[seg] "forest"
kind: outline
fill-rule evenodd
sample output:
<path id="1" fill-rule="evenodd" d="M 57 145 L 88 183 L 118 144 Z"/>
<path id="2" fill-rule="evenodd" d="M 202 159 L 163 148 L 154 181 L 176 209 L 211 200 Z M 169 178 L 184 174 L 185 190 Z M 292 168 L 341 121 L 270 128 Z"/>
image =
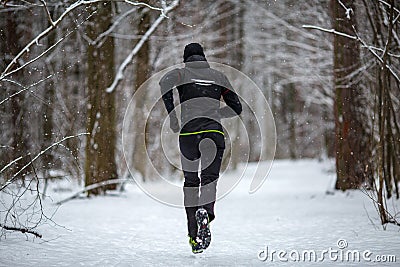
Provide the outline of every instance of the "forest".
<path id="1" fill-rule="evenodd" d="M 154 75 L 183 62 L 183 50 L 186 44 L 197 42 L 203 46 L 207 60 L 234 68 L 252 81 L 266 99 L 274 124 L 257 119 L 266 109 L 260 96 L 239 82 L 236 89 L 246 102 L 246 108 L 239 119 L 226 126 L 230 134 L 222 168 L 232 172 L 244 163 L 278 160 L 299 161 L 309 159 L 334 162 L 335 183 L 328 193 L 360 189 L 369 199 L 382 225 L 393 224 L 400 226 L 398 214 L 387 205 L 399 197 L 400 164 L 400 2 L 393 0 L 315 0 L 305 1 L 283 0 L 221 0 L 217 1 L 147 0 L 142 1 L 120 0 L 27 0 L 0 0 L 0 225 L 2 235 L 11 230 L 39 235 L 35 229 L 52 216 L 43 211 L 42 202 L 50 192 L 47 185 L 59 181 L 73 181 L 80 185 L 79 196 L 96 196 L 123 189 L 132 177 L 150 185 L 158 180 L 153 169 L 172 180 L 183 179 L 179 169 L 167 160 L 179 161 L 179 152 L 174 142 L 161 143 L 167 114 L 162 103 L 158 81 L 146 82 Z M 131 123 L 128 130 L 124 122 Z"/>

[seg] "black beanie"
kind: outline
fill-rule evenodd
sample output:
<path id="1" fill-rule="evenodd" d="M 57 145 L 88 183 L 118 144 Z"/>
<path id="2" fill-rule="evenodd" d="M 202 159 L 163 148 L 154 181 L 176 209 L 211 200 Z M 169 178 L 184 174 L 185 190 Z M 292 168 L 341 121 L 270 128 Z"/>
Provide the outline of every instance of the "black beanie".
<path id="1" fill-rule="evenodd" d="M 191 43 L 187 45 L 186 44 L 184 51 L 184 53 L 183 58 L 185 63 L 189 57 L 193 55 L 200 55 L 205 57 L 204 52 L 202 46 L 198 43 Z"/>

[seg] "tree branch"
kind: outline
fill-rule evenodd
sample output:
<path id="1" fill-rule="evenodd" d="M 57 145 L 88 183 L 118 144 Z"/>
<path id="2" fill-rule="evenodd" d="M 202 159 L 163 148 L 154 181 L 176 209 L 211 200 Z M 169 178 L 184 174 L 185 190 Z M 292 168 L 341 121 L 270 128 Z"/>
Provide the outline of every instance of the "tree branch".
<path id="1" fill-rule="evenodd" d="M 86 18 L 86 19 L 79 24 L 72 30 L 62 37 L 52 45 L 45 50 L 36 57 L 23 64 L 17 68 L 16 68 L 11 72 L 4 77 L 6 77 L 10 74 L 14 73 L 22 69 L 27 66 L 36 61 L 45 55 L 51 50 L 57 46 L 57 45 L 63 41 L 76 30 L 86 21 L 93 16 L 96 12 L 96 11 L 92 13 Z M 1 77 L 0 80 L 1 82 Z"/>
<path id="2" fill-rule="evenodd" d="M 130 15 L 138 9 L 136 8 L 132 8 L 117 18 L 114 22 L 107 30 L 102 33 L 98 35 L 96 39 L 92 41 L 91 42 L 92 45 L 97 45 L 97 47 L 100 47 L 103 40 L 119 25 L 121 21 Z"/>
<path id="3" fill-rule="evenodd" d="M 312 25 L 302 25 L 303 28 L 310 29 L 314 29 L 338 35 L 355 40 L 357 40 L 357 37 L 352 35 L 347 34 L 342 32 L 339 32 L 333 29 L 328 29 Z"/>
<path id="4" fill-rule="evenodd" d="M 0 223 L 0 227 L 1 227 L 6 230 L 13 231 L 18 231 L 22 233 L 27 233 L 32 234 L 37 237 L 40 238 L 42 238 L 42 235 L 32 230 L 26 228 L 22 228 L 9 226 L 4 225 Z"/>
<path id="5" fill-rule="evenodd" d="M 81 133 L 79 134 L 65 137 L 60 140 L 59 141 L 52 144 L 45 149 L 41 151 L 29 162 L 24 166 L 8 180 L 5 184 L 1 186 L 0 191 L 1 191 L 14 181 L 15 178 L 24 170 L 28 167 L 41 156 L 45 153 L 52 148 L 69 139 L 78 137 L 84 135 L 88 135 L 88 133 Z M 8 166 L 11 166 L 9 163 Z M 4 168 L 1 170 L 4 171 Z M 16 162 L 16 160 L 13 161 Z"/>
<path id="6" fill-rule="evenodd" d="M 38 44 L 41 39 L 46 36 L 60 24 L 67 15 L 79 7 L 84 5 L 88 5 L 101 2 L 108 2 L 111 0 L 79 0 L 70 6 L 62 13 L 58 19 L 54 21 L 49 27 L 38 35 L 25 46 L 14 58 L 7 66 L 0 76 L 0 81 L 19 70 L 20 68 L 13 70 L 12 69 L 21 57 L 28 53 L 33 45 Z M 119 2 L 124 2 L 136 6 L 144 6 L 153 10 L 161 11 L 161 16 L 165 17 L 166 11 L 165 9 L 154 7 L 148 4 L 140 2 L 134 2 L 127 0 L 115 0 Z"/>
<path id="7" fill-rule="evenodd" d="M 353 9 L 351 8 L 347 8 L 343 3 L 341 0 L 337 0 L 341 6 L 345 9 L 346 18 L 350 20 L 351 18 L 351 13 L 353 13 Z"/>
<path id="8" fill-rule="evenodd" d="M 139 42 L 136 45 L 128 56 L 123 62 L 118 69 L 117 73 L 112 84 L 106 89 L 106 92 L 109 93 L 113 92 L 121 80 L 123 80 L 124 76 L 124 72 L 127 67 L 132 61 L 134 56 L 138 53 L 140 49 L 150 36 L 155 30 L 158 26 L 166 17 L 165 15 L 175 8 L 179 4 L 179 0 L 175 0 L 171 5 L 164 9 L 162 13 L 154 22 L 152 25 L 141 38 Z"/>
<path id="9" fill-rule="evenodd" d="M 6 79 L 2 80 L 5 82 L 8 82 L 13 84 L 22 88 L 22 89 L 6 97 L 5 99 L 1 100 L 0 101 L 0 105 L 4 104 L 5 102 L 10 100 L 11 98 L 15 97 L 20 94 L 24 92 L 29 90 L 31 88 L 44 82 L 57 75 L 64 71 L 65 70 L 60 70 L 53 74 L 51 74 L 36 82 L 27 86 L 25 86 L 17 82 L 12 80 Z M 33 93 L 32 89 L 29 93 Z M 66 68 L 69 69 L 70 67 L 70 66 Z"/>
<path id="10" fill-rule="evenodd" d="M 22 156 L 19 157 L 10 162 L 0 170 L 0 174 L 9 167 L 23 158 Z"/>
<path id="11" fill-rule="evenodd" d="M 118 184 L 126 182 L 130 180 L 131 179 L 112 179 L 108 180 L 93 184 L 87 186 L 81 190 L 62 200 L 57 202 L 56 205 L 60 205 L 68 201 L 76 198 L 81 194 L 91 190 L 94 189 L 105 186 L 113 184 Z"/>
<path id="12" fill-rule="evenodd" d="M 41 4 L 42 3 L 45 10 L 47 16 L 50 23 L 50 24 L 54 26 L 54 21 L 53 21 L 50 13 L 48 9 L 47 4 L 45 0 L 40 0 Z"/>
<path id="13" fill-rule="evenodd" d="M 330 33 L 338 35 L 355 40 L 356 40 L 362 44 L 362 46 L 367 48 L 372 54 L 372 55 L 376 57 L 381 64 L 382 65 L 389 70 L 392 75 L 396 80 L 398 82 L 400 82 L 400 78 L 399 77 L 391 67 L 390 65 L 386 64 L 385 63 L 383 59 L 372 49 L 360 38 L 356 31 L 355 32 L 356 36 L 350 35 L 345 33 L 339 32 L 333 29 L 328 29 L 316 26 L 310 25 L 302 25 L 303 28 L 320 30 L 321 31 Z"/>

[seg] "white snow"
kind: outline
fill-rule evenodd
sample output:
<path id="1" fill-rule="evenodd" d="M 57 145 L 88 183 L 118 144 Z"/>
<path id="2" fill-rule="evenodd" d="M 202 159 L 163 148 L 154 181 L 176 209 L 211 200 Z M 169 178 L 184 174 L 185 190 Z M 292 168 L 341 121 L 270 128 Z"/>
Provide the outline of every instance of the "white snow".
<path id="1" fill-rule="evenodd" d="M 0 242 L 0 266 L 245 266 L 249 265 L 264 266 L 399 266 L 400 258 L 400 235 L 398 227 L 390 226 L 385 232 L 379 224 L 379 219 L 369 199 L 360 190 L 347 193 L 335 192 L 334 196 L 325 193 L 334 183 L 333 163 L 304 160 L 294 161 L 275 161 L 268 179 L 255 194 L 248 195 L 250 179 L 245 177 L 231 193 L 216 204 L 216 220 L 211 224 L 212 240 L 210 247 L 203 254 L 193 255 L 188 244 L 184 210 L 164 205 L 150 198 L 132 184 L 127 186 L 127 191 L 121 195 L 96 197 L 91 199 L 77 199 L 63 204 L 56 213 L 54 220 L 65 228 L 48 224 L 40 226 L 37 231 L 44 235 L 41 240 L 17 232 L 9 233 Z M 362 260 L 358 263 L 331 261 L 327 255 L 324 262 L 280 262 L 275 254 L 274 263 L 269 259 L 262 261 L 258 259 L 258 253 L 267 246 L 269 250 L 299 251 L 312 250 L 319 252 L 330 248 L 338 250 L 337 242 L 340 238 L 346 241 L 348 250 L 371 251 L 373 259 L 376 255 L 395 255 L 398 263 L 386 263 L 366 262 Z M 71 192 L 52 191 L 53 203 Z M 44 203 L 50 209 L 55 209 L 48 197 Z M 227 174 L 233 177 L 240 171 Z M 399 206 L 399 201 L 393 201 L 394 205 Z"/>

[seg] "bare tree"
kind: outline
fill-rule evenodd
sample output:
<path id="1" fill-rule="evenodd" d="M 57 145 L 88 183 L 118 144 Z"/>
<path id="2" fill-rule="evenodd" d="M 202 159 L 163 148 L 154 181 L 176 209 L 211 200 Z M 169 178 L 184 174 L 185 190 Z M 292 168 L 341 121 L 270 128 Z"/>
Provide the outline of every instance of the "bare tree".
<path id="1" fill-rule="evenodd" d="M 400 42 L 396 28 L 399 28 L 400 7 L 395 5 L 395 1 L 381 2 L 373 2 L 363 1 L 366 15 L 371 30 L 372 44 L 369 49 L 370 55 L 376 63 L 373 69 L 375 75 L 373 80 L 369 83 L 372 89 L 372 94 L 375 100 L 373 104 L 374 117 L 372 124 L 371 138 L 374 149 L 374 155 L 375 163 L 371 167 L 377 178 L 375 180 L 373 187 L 375 194 L 371 194 L 377 209 L 379 212 L 382 224 L 391 223 L 400 224 L 397 218 L 389 212 L 386 202 L 386 198 L 391 198 L 393 193 L 399 198 L 399 187 L 398 189 L 400 171 L 399 162 L 400 154 L 399 101 L 398 103 L 400 83 L 399 77 L 400 71 L 397 66 L 400 64 L 399 58 L 394 55 L 400 52 L 399 46 Z M 365 43 L 358 31 L 356 33 L 361 43 Z M 381 51 L 380 55 L 377 51 Z"/>
<path id="2" fill-rule="evenodd" d="M 44 221 L 50 221 L 52 216 L 47 216 L 42 208 L 47 179 L 54 173 L 60 178 L 70 175 L 72 179 L 80 180 L 80 165 L 85 165 L 87 182 L 92 184 L 82 191 L 97 194 L 113 188 L 127 179 L 117 179 L 117 167 L 115 163 L 115 107 L 113 90 L 106 89 L 122 76 L 116 77 L 114 71 L 115 64 L 114 60 L 115 50 L 112 34 L 122 20 L 114 20 L 114 3 L 95 0 L 72 2 L 50 2 L 40 1 L 40 5 L 26 2 L 16 3 L 6 3 L 0 9 L 1 16 L 7 20 L 0 20 L 0 25 L 6 31 L 1 31 L 0 36 L 6 42 L 1 42 L 0 107 L 1 116 L 0 161 L 0 226 L 3 230 L 19 231 L 41 237 L 34 229 Z M 152 26 L 140 39 L 131 56 L 135 56 L 143 44 L 166 17 L 167 13 L 180 2 L 175 0 L 169 7 L 163 0 L 160 8 L 141 2 L 125 1 L 127 6 L 144 7 L 148 11 L 157 11 L 160 15 Z M 80 160 L 84 155 L 79 137 L 85 135 L 85 114 L 88 114 L 87 123 L 88 134 L 86 151 L 87 161 Z M 78 171 L 68 171 L 75 167 Z M 82 53 L 87 48 L 88 54 Z M 35 23 L 31 21 L 35 16 Z"/>
<path id="3" fill-rule="evenodd" d="M 378 212 L 382 224 L 392 223 L 400 225 L 396 216 L 387 205 L 387 199 L 392 197 L 393 192 L 399 199 L 399 191 L 398 186 L 400 149 L 399 108 L 399 88 L 400 84 L 399 53 L 400 41 L 398 31 L 400 9 L 396 1 L 362 1 L 364 10 L 356 13 L 354 7 L 348 1 L 333 0 L 332 5 L 341 12 L 340 20 L 338 28 L 328 29 L 316 26 L 305 25 L 304 27 L 315 29 L 333 34 L 339 48 L 347 44 L 364 48 L 360 51 L 362 56 L 357 62 L 360 66 L 344 76 L 342 81 L 355 81 L 349 85 L 358 84 L 372 101 L 366 101 L 366 97 L 360 97 L 360 92 L 350 110 L 353 117 L 348 123 L 343 125 L 346 121 L 343 117 L 339 117 L 339 133 L 350 130 L 359 129 L 356 136 L 346 142 L 345 147 L 352 148 L 356 144 L 357 153 L 351 150 L 343 151 L 347 158 L 349 151 L 356 161 L 349 161 L 342 165 L 354 172 L 352 176 L 342 182 L 338 172 L 338 183 L 341 189 L 356 188 L 362 187 L 363 191 L 371 198 Z M 357 15 L 357 19 L 362 19 L 364 27 L 359 27 L 354 23 L 350 23 L 352 18 Z M 349 63 L 338 71 L 346 71 L 353 66 Z M 339 105 L 336 109 L 341 109 L 340 113 L 349 109 Z M 347 91 L 345 100 L 355 96 Z M 354 180 L 354 184 L 345 185 L 350 179 Z M 343 154 L 339 151 L 339 161 L 343 159 Z M 348 62 L 348 57 L 342 59 L 342 63 Z M 340 64 L 340 55 L 335 55 Z"/>

